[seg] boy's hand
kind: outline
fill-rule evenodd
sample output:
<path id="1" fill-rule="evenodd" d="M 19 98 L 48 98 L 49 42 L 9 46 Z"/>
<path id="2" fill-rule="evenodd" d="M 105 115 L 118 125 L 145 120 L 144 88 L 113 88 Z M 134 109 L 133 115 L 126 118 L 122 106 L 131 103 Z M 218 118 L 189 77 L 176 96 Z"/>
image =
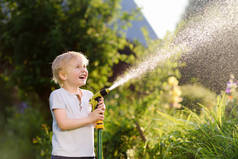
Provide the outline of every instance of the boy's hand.
<path id="1" fill-rule="evenodd" d="M 97 109 L 96 109 L 92 112 L 89 114 L 89 117 L 92 122 L 93 123 L 94 123 L 99 120 L 104 120 L 104 112 L 106 108 L 104 103 L 104 99 L 105 98 L 101 97 L 99 103 L 98 101 L 98 105 Z"/>
<path id="2" fill-rule="evenodd" d="M 101 109 L 105 111 L 106 107 L 104 103 L 104 99 L 105 98 L 101 97 L 99 103 L 98 104 L 98 108 L 96 109 Z"/>
<path id="3" fill-rule="evenodd" d="M 92 112 L 88 115 L 90 116 L 88 116 L 91 122 L 94 123 L 99 120 L 104 120 L 104 116 L 105 106 L 103 101 L 100 101 L 98 106 L 97 109 L 96 109 Z"/>
<path id="4" fill-rule="evenodd" d="M 99 109 L 97 109 L 90 113 L 88 117 L 89 117 L 91 122 L 94 123 L 99 120 L 104 120 L 104 110 L 97 108 Z"/>

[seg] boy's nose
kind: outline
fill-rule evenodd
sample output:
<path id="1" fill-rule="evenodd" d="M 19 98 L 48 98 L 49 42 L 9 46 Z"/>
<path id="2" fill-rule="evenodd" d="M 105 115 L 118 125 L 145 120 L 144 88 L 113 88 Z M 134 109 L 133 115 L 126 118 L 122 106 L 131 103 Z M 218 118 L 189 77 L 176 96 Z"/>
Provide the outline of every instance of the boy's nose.
<path id="1" fill-rule="evenodd" d="M 88 72 L 87 68 L 83 68 L 82 72 L 84 73 L 88 73 Z"/>

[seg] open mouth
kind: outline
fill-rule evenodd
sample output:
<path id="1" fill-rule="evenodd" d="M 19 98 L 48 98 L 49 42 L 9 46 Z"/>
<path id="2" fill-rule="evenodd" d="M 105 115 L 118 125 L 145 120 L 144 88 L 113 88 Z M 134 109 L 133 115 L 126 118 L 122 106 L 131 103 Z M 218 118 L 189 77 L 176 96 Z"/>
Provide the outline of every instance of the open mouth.
<path id="1" fill-rule="evenodd" d="M 79 76 L 79 79 L 83 79 L 82 80 L 86 79 L 86 75 L 81 75 L 83 76 Z"/>

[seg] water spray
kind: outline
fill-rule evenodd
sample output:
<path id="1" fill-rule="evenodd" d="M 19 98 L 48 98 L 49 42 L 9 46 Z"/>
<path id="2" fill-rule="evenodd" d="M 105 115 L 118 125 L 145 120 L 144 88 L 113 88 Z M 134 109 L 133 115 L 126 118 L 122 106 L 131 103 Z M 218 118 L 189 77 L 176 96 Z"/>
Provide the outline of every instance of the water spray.
<path id="1" fill-rule="evenodd" d="M 150 53 L 152 54 L 148 57 L 144 58 L 145 59 L 136 66 L 130 68 L 126 73 L 119 77 L 109 89 L 110 90 L 112 90 L 121 85 L 132 79 L 133 79 L 137 78 L 150 71 L 153 71 L 159 64 L 163 64 L 166 60 L 174 58 L 177 58 L 178 55 L 185 50 L 188 51 L 188 49 L 185 45 L 181 44 L 182 45 L 176 45 L 178 46 L 171 45 L 165 48 L 163 48 L 157 49 L 155 53 Z"/>
<path id="2" fill-rule="evenodd" d="M 202 48 L 208 45 L 217 40 L 223 40 L 217 38 L 218 33 L 224 33 L 228 31 L 232 31 L 237 29 L 238 23 L 238 1 L 232 0 L 223 0 L 224 5 L 214 3 L 212 6 L 208 7 L 204 15 L 200 15 L 197 17 L 192 17 L 196 20 L 187 23 L 185 28 L 177 34 L 174 41 L 167 46 L 163 48 L 159 48 L 153 53 L 148 57 L 141 61 L 139 65 L 132 67 L 124 74 L 117 79 L 110 88 L 102 90 L 94 95 L 90 101 L 94 109 L 96 109 L 100 98 L 105 96 L 112 90 L 132 79 L 139 77 L 146 73 L 146 72 L 154 70 L 158 65 L 171 58 L 179 53 L 186 53 L 193 52 L 197 48 Z M 98 159 L 102 159 L 102 140 L 103 121 L 98 121 L 96 127 L 98 130 Z"/>
<path id="3" fill-rule="evenodd" d="M 121 76 L 117 78 L 117 79 L 109 89 L 112 90 L 117 87 L 123 84 L 132 79 L 140 77 L 144 74 L 155 69 L 159 64 L 161 64 L 168 59 L 181 53 L 183 59 L 188 59 L 194 63 L 198 62 L 191 58 L 198 55 L 191 55 L 190 53 L 195 53 L 197 48 L 202 49 L 210 45 L 213 45 L 213 47 L 217 47 L 213 44 L 223 40 L 228 46 L 223 48 L 224 52 L 229 52 L 230 47 L 231 43 L 227 43 L 227 41 L 222 37 L 227 33 L 233 33 L 233 35 L 237 35 L 238 27 L 238 0 L 222 0 L 224 1 L 212 2 L 209 6 L 205 8 L 204 13 L 198 14 L 190 19 L 175 36 L 175 38 L 169 43 L 153 52 L 151 52 L 149 57 L 143 57 L 143 60 L 136 66 L 132 67 L 126 72 Z M 212 55 L 208 58 L 214 61 L 214 55 Z M 214 71 L 215 75 L 219 75 L 219 71 Z M 236 43 L 235 45 L 233 41 L 233 47 L 236 47 Z M 238 38 L 233 37 L 236 38 L 231 40 L 234 41 Z M 229 69 L 224 71 L 229 72 Z M 219 67 L 214 68 L 217 70 Z M 208 75 L 211 76 L 211 73 Z M 224 48 L 228 48 L 227 50 Z"/>

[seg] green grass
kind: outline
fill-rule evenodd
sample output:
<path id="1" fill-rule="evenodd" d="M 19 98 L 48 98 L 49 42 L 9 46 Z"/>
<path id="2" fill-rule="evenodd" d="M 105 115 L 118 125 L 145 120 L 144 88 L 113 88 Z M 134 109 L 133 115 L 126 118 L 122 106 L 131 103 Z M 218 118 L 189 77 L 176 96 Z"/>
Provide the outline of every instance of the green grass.
<path id="1" fill-rule="evenodd" d="M 150 149 L 147 149 L 147 156 L 150 156 L 150 158 L 165 159 L 233 159 L 238 158 L 238 132 L 237 119 L 229 116 L 225 116 L 225 110 L 227 101 L 225 96 L 218 96 L 217 101 L 217 105 L 212 108 L 214 109 L 208 109 L 204 106 L 201 106 L 202 110 L 201 114 L 199 115 L 195 113 L 188 109 L 176 113 L 172 115 L 158 111 L 157 112 L 158 118 L 156 119 L 156 123 L 157 127 L 146 130 L 146 131 L 150 132 L 150 136 L 154 136 L 150 142 Z M 157 133 L 158 138 L 155 138 Z"/>

